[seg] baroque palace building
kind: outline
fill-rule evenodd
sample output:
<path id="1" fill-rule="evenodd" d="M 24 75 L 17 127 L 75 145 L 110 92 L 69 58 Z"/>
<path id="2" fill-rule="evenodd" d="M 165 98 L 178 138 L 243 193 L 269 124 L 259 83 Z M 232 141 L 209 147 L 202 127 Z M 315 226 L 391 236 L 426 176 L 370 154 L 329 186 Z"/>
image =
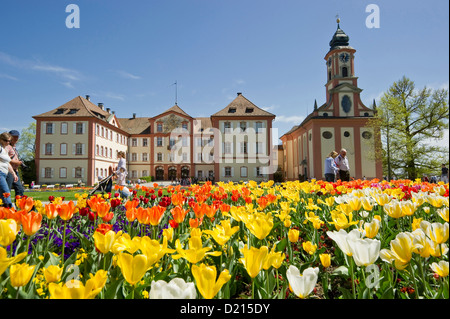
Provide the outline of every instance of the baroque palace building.
<path id="1" fill-rule="evenodd" d="M 347 151 L 351 177 L 355 179 L 372 178 L 382 179 L 382 165 L 381 160 L 376 160 L 374 154 L 374 143 L 381 143 L 374 133 L 372 128 L 366 127 L 368 119 L 373 116 L 376 109 L 374 101 L 373 108 L 366 107 L 361 100 L 360 94 L 362 90 L 358 87 L 354 59 L 356 50 L 349 45 L 349 38 L 340 27 L 338 19 L 337 29 L 329 44 L 330 48 L 324 58 L 326 62 L 326 101 L 319 108 L 316 101 L 312 112 L 300 124 L 293 127 L 280 138 L 283 146 L 283 166 L 286 180 L 324 179 L 324 162 L 329 153 L 334 150 L 338 152 L 344 147 Z"/>
<path id="2" fill-rule="evenodd" d="M 176 104 L 165 111 L 153 117 L 137 117 L 134 112 L 130 118 L 118 118 L 115 113 L 101 103 L 96 104 L 92 103 L 89 96 L 84 97 L 78 96 L 57 108 L 33 117 L 36 121 L 36 164 L 37 184 L 73 184 L 79 181 L 88 185 L 93 185 L 103 178 L 108 176 L 111 169 L 115 169 L 118 161 L 117 157 L 118 151 L 124 151 L 127 156 L 128 180 L 135 182 L 141 177 L 152 176 L 154 180 L 172 180 L 195 177 L 200 180 L 229 181 L 243 181 L 250 180 L 261 181 L 271 179 L 277 166 L 277 154 L 272 149 L 271 128 L 275 115 L 263 110 L 239 93 L 236 98 L 227 106 L 209 117 L 193 118 Z"/>

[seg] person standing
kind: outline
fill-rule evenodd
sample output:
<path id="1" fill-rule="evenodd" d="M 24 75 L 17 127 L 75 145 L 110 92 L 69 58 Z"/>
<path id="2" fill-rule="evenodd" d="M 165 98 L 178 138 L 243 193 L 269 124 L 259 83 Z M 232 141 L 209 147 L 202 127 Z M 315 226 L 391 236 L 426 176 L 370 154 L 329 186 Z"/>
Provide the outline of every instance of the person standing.
<path id="1" fill-rule="evenodd" d="M 338 168 L 335 163 L 335 159 L 338 155 L 337 151 L 332 151 L 325 160 L 325 178 L 327 182 L 335 182 L 336 175 L 338 172 Z"/>
<path id="2" fill-rule="evenodd" d="M 117 168 L 115 172 L 115 176 L 117 177 L 117 185 L 122 186 L 123 186 L 121 193 L 122 197 L 126 198 L 131 194 L 126 186 L 126 175 L 127 177 L 126 161 L 125 156 L 126 158 L 125 152 L 119 150 L 118 154 L 119 160 Z"/>
<path id="3" fill-rule="evenodd" d="M 445 182 L 443 183 L 448 183 L 449 181 L 449 171 L 445 164 L 442 164 L 441 171 L 441 181 Z"/>
<path id="4" fill-rule="evenodd" d="M 11 196 L 5 196 L 2 194 L 10 194 L 11 191 L 8 185 L 7 181 L 7 177 L 10 172 L 13 178 L 13 182 L 17 182 L 18 178 L 15 172 L 10 163 L 11 159 L 6 149 L 6 145 L 7 147 L 11 141 L 11 135 L 7 132 L 3 132 L 5 133 L 0 134 L 0 197 L 5 207 L 12 207 Z"/>
<path id="5" fill-rule="evenodd" d="M 347 152 L 346 149 L 343 148 L 335 159 L 335 163 L 338 168 L 339 172 L 339 179 L 342 181 L 350 181 L 350 170 L 349 166 L 348 159 L 346 156 Z"/>
<path id="6" fill-rule="evenodd" d="M 6 147 L 7 152 L 11 159 L 10 163 L 14 171 L 18 178 L 18 180 L 14 182 L 14 178 L 13 174 L 9 173 L 7 177 L 7 182 L 10 190 L 15 190 L 15 196 L 23 196 L 24 192 L 24 188 L 22 184 L 18 170 L 24 163 L 20 160 L 16 146 L 20 136 L 20 133 L 16 130 L 12 130 L 8 133 L 11 135 L 11 142 Z"/>

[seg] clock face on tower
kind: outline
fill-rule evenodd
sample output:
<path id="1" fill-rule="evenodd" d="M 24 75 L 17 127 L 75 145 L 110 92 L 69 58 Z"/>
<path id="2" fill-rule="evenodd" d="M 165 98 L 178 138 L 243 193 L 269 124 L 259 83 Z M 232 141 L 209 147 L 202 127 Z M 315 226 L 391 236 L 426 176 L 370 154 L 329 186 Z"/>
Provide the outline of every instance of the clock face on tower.
<path id="1" fill-rule="evenodd" d="M 347 53 L 341 53 L 339 57 L 341 62 L 347 63 L 349 61 L 350 55 Z"/>

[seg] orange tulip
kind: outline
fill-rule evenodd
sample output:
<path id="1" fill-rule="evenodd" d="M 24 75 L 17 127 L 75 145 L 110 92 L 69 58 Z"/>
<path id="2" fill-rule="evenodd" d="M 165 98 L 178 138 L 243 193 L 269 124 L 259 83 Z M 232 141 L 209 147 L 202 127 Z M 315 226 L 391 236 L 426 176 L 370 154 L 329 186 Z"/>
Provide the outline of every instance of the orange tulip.
<path id="1" fill-rule="evenodd" d="M 189 223 L 191 228 L 197 228 L 202 224 L 203 218 L 202 216 L 201 218 L 197 218 L 193 219 L 191 218 L 189 219 Z"/>
<path id="2" fill-rule="evenodd" d="M 27 213 L 23 213 L 21 216 L 21 220 L 22 226 L 24 231 L 27 236 L 31 236 L 37 232 L 41 226 L 42 216 L 40 213 L 33 211 Z"/>
<path id="3" fill-rule="evenodd" d="M 129 222 L 133 222 L 136 219 L 137 215 L 137 209 L 135 208 L 131 208 L 126 210 L 126 218 L 127 218 Z"/>
<path id="4" fill-rule="evenodd" d="M 175 206 L 178 206 L 183 204 L 185 199 L 184 195 L 181 193 L 175 193 L 177 194 L 173 194 L 171 197 L 172 204 Z"/>
<path id="5" fill-rule="evenodd" d="M 267 197 L 263 196 L 261 196 L 261 197 L 257 199 L 257 202 L 260 208 L 263 209 L 267 206 L 269 201 L 268 201 Z"/>
<path id="6" fill-rule="evenodd" d="M 15 210 L 14 208 L 0 207 L 0 219 L 15 219 L 11 216 L 13 216 L 15 212 Z"/>
<path id="7" fill-rule="evenodd" d="M 176 223 L 180 224 L 181 223 L 184 221 L 185 217 L 188 212 L 189 211 L 184 209 L 180 206 L 177 206 L 171 210 L 171 213 Z"/>
<path id="8" fill-rule="evenodd" d="M 163 216 L 166 209 L 165 207 L 159 206 L 152 206 L 150 210 L 150 218 L 149 216 L 150 224 L 153 226 L 157 226 L 160 222 Z"/>
<path id="9" fill-rule="evenodd" d="M 150 213 L 150 208 L 146 208 L 140 207 L 136 209 L 136 217 L 141 224 L 148 224 L 150 223 L 149 219 Z"/>
<path id="10" fill-rule="evenodd" d="M 9 193 L 3 193 L 3 197 L 5 198 L 9 198 L 11 194 Z"/>
<path id="11" fill-rule="evenodd" d="M 19 210 L 24 210 L 27 212 L 31 211 L 34 205 L 34 201 L 32 197 L 22 197 L 18 199 L 16 199 L 16 206 L 21 209 Z"/>
<path id="12" fill-rule="evenodd" d="M 96 207 L 98 216 L 102 218 L 107 214 L 108 214 L 111 208 L 111 205 L 105 201 L 103 202 L 98 203 Z"/>
<path id="13" fill-rule="evenodd" d="M 66 221 L 70 220 L 75 212 L 76 207 L 72 200 L 68 203 L 62 203 L 58 205 L 57 206 L 57 211 L 60 218 Z"/>
<path id="14" fill-rule="evenodd" d="M 200 194 L 201 195 L 196 195 L 196 199 L 199 204 L 201 205 L 206 201 L 208 197 L 206 195 Z"/>
<path id="15" fill-rule="evenodd" d="M 51 220 L 57 217 L 58 216 L 58 212 L 56 208 L 57 205 L 53 204 L 55 203 L 45 204 L 45 214 L 47 218 Z"/>
<path id="16" fill-rule="evenodd" d="M 127 210 L 134 208 L 135 208 L 139 205 L 139 201 L 136 199 L 132 199 L 134 200 L 130 200 L 125 203 L 125 205 L 124 205 Z"/>
<path id="17" fill-rule="evenodd" d="M 97 196 L 94 196 L 86 200 L 86 202 L 90 208 L 92 210 L 90 211 L 96 212 L 97 208 L 96 210 L 97 204 L 98 204 L 100 200 Z"/>

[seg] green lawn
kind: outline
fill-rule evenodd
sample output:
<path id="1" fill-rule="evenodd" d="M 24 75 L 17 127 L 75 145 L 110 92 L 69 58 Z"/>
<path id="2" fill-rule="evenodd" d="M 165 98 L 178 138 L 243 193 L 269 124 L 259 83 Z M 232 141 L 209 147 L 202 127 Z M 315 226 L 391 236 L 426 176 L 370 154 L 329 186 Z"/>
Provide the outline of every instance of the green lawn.
<path id="1" fill-rule="evenodd" d="M 31 197 L 35 200 L 46 201 L 48 201 L 49 196 L 60 197 L 65 197 L 64 200 L 76 200 L 75 196 L 76 192 L 78 194 L 83 194 L 84 192 L 89 193 L 90 189 L 82 190 L 79 189 L 75 190 L 68 190 L 63 189 L 59 190 L 38 190 L 40 191 L 32 190 L 25 190 L 24 195 Z M 13 197 L 15 196 L 15 192 L 13 191 L 12 190 L 11 195 Z"/>

